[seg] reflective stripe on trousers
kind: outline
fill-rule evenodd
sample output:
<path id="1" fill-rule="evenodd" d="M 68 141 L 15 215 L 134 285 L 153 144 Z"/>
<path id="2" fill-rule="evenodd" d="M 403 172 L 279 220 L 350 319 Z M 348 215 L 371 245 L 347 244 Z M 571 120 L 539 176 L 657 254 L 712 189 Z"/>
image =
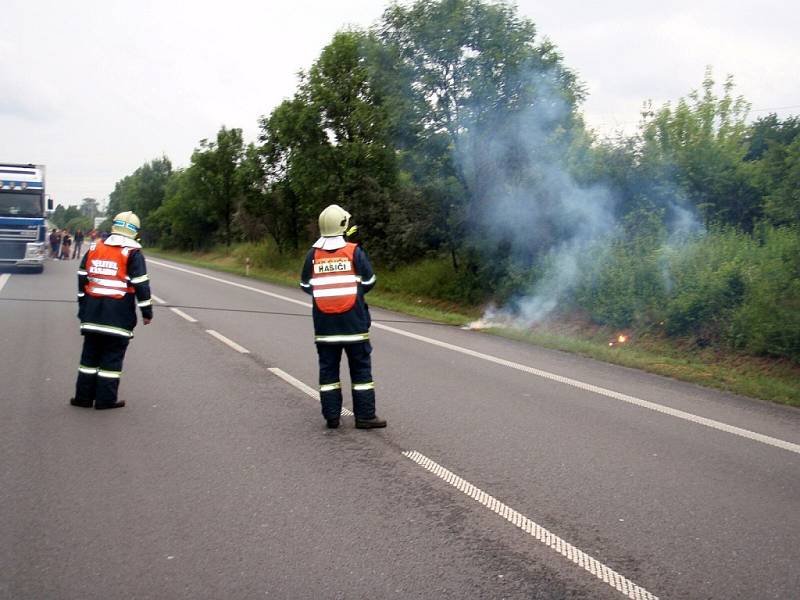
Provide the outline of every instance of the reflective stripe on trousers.
<path id="1" fill-rule="evenodd" d="M 342 351 L 346 352 L 351 381 L 355 382 L 352 387 L 353 411 L 358 419 L 367 419 L 375 417 L 375 394 L 371 371 L 371 353 L 372 349 L 368 340 L 360 343 L 350 344 L 317 344 L 319 367 L 320 398 L 323 417 L 327 419 L 336 418 L 340 415 L 343 402 L 340 379 L 340 367 Z"/>
<path id="2" fill-rule="evenodd" d="M 117 399 L 124 358 L 129 342 L 128 338 L 116 335 L 105 335 L 97 333 L 85 333 L 82 351 L 76 384 L 75 399 L 84 404 L 109 405 L 115 403 Z"/>

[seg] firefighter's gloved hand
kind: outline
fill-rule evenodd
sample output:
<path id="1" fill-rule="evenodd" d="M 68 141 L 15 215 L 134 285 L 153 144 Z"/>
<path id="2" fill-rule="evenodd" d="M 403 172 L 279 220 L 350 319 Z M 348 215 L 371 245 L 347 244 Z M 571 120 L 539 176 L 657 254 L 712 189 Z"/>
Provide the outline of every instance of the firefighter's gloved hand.
<path id="1" fill-rule="evenodd" d="M 345 238 L 348 242 L 359 244 L 360 242 L 358 229 L 358 225 L 353 225 L 346 230 L 344 234 Z"/>

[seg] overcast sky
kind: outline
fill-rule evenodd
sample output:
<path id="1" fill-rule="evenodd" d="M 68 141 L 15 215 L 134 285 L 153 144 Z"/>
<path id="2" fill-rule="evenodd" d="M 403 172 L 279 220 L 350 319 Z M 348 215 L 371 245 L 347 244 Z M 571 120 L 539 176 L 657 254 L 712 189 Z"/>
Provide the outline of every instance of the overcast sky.
<path id="1" fill-rule="evenodd" d="M 243 0 L 178 2 L 171 0 L 3 0 L 0 41 L 0 162 L 33 162 L 47 165 L 47 188 L 57 204 L 77 204 L 86 196 L 105 201 L 117 181 L 148 161 L 166 154 L 176 167 L 186 166 L 200 138 L 213 138 L 221 125 L 243 128 L 247 142 L 256 140 L 258 119 L 295 92 L 298 71 L 309 67 L 337 30 L 350 26 L 367 27 L 375 23 L 388 3 L 382 0 Z M 590 126 L 604 133 L 635 130 L 643 100 L 650 99 L 657 105 L 677 99 L 700 86 L 706 65 L 711 65 L 719 82 L 732 73 L 739 92 L 753 105 L 752 118 L 775 112 L 783 117 L 800 113 L 800 3 L 791 1 L 611 0 L 596 3 L 574 0 L 518 0 L 519 13 L 537 23 L 539 35 L 554 42 L 587 87 L 589 96 L 582 109 Z"/>

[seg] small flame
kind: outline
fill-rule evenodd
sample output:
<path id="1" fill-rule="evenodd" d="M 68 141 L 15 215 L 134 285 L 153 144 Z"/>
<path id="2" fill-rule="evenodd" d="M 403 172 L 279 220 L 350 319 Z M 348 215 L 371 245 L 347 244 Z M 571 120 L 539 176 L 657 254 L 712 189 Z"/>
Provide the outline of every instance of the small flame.
<path id="1" fill-rule="evenodd" d="M 487 320 L 483 319 L 481 319 L 468 323 L 460 329 L 467 330 L 478 330 L 487 329 L 493 325 Z"/>
<path id="2" fill-rule="evenodd" d="M 620 343 L 625 343 L 627 340 L 628 339 L 626 335 L 620 334 L 619 336 L 618 334 L 617 341 Z"/>

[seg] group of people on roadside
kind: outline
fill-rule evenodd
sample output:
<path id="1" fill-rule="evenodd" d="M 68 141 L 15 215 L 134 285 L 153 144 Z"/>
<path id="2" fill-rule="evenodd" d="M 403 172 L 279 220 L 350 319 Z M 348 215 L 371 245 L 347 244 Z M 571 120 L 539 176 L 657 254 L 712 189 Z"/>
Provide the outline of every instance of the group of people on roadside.
<path id="1" fill-rule="evenodd" d="M 319 214 L 320 236 L 307 253 L 301 273 L 300 288 L 313 298 L 312 316 L 319 369 L 319 394 L 322 415 L 328 429 L 337 429 L 340 425 L 343 400 L 340 366 L 343 352 L 347 356 L 356 429 L 386 428 L 387 420 L 376 415 L 375 386 L 372 375 L 370 334 L 371 318 L 365 296 L 376 284 L 376 276 L 365 251 L 356 239 L 357 226 L 351 222 L 351 214 L 338 205 L 332 203 Z M 125 355 L 137 323 L 137 308 L 145 325 L 152 323 L 153 311 L 149 279 L 139 237 L 140 219 L 133 211 L 124 211 L 114 217 L 110 235 L 92 241 L 78 268 L 78 316 L 84 340 L 74 395 L 69 401 L 72 406 L 102 410 L 124 407 L 126 402 L 117 398 Z"/>
<path id="2" fill-rule="evenodd" d="M 53 228 L 50 233 L 48 239 L 50 250 L 50 258 L 57 260 L 68 260 L 80 258 L 84 241 L 88 238 L 92 242 L 101 235 L 94 229 L 85 234 L 81 229 L 71 232 L 66 229 L 60 229 Z"/>

